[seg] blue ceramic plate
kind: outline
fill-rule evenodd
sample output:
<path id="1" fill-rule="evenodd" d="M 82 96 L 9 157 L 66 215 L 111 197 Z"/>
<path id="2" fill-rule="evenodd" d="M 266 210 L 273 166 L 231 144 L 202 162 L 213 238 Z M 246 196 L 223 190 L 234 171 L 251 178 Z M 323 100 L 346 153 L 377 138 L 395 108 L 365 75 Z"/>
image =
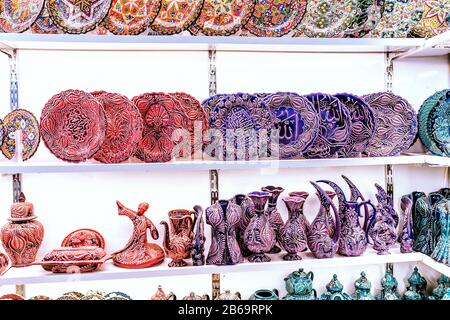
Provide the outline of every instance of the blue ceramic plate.
<path id="1" fill-rule="evenodd" d="M 431 129 L 433 133 L 433 139 L 437 146 L 446 156 L 450 156 L 450 90 L 447 90 L 445 95 L 443 98 L 434 109 L 431 114 L 432 120 L 432 125 Z"/>

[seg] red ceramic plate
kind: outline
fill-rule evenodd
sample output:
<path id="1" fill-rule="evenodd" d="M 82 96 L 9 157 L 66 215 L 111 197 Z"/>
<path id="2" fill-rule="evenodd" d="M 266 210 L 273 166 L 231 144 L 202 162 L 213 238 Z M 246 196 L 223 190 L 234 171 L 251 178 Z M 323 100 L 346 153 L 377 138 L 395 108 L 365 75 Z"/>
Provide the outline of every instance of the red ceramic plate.
<path id="1" fill-rule="evenodd" d="M 2 296 L 0 296 L 0 300 L 25 300 L 23 296 L 15 294 L 6 294 Z"/>
<path id="2" fill-rule="evenodd" d="M 79 229 L 72 232 L 66 236 L 62 242 L 61 247 L 72 247 L 76 248 L 79 247 L 92 246 L 96 246 L 105 249 L 105 241 L 102 235 L 98 231 L 90 229 Z"/>
<path id="3" fill-rule="evenodd" d="M 35 21 L 38 17 L 44 5 L 44 0 L 2 0 L 0 3 L 0 30 L 3 30 L 4 32 L 17 33 L 22 32 L 28 29 Z"/>
<path id="4" fill-rule="evenodd" d="M 106 137 L 104 142 L 99 151 L 95 152 L 94 159 L 103 163 L 119 163 L 127 160 L 136 153 L 138 143 L 142 139 L 143 123 L 140 113 L 135 104 L 126 97 L 117 93 L 95 92 L 92 93 L 103 106 L 107 122 Z"/>
<path id="5" fill-rule="evenodd" d="M 105 140 L 106 126 L 106 120 L 104 110 L 102 105 L 92 94 L 78 90 L 66 90 L 52 97 L 46 104 L 41 115 L 41 129 L 43 141 L 49 150 L 57 157 L 65 161 L 76 162 L 84 161 L 92 157 L 100 148 Z"/>
<path id="6" fill-rule="evenodd" d="M 162 0 L 162 5 L 158 15 L 151 27 L 156 33 L 169 35 L 180 33 L 188 28 L 198 17 L 203 7 L 204 0 Z"/>

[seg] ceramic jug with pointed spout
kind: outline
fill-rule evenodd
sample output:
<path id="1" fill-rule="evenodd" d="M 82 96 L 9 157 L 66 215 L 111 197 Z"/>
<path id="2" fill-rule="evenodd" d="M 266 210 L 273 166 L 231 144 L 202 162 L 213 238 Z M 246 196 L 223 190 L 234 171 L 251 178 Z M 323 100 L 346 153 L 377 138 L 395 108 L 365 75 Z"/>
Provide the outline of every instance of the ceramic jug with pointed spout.
<path id="1" fill-rule="evenodd" d="M 280 229 L 283 227 L 284 223 L 280 213 L 277 208 L 277 201 L 280 195 L 285 189 L 281 187 L 271 186 L 261 187 L 261 191 L 265 192 L 269 192 L 271 195 L 269 199 L 268 204 L 267 211 L 270 224 L 274 231 L 277 240 L 279 239 Z M 269 253 L 278 253 L 282 250 L 275 244 L 273 248 L 271 249 Z"/>

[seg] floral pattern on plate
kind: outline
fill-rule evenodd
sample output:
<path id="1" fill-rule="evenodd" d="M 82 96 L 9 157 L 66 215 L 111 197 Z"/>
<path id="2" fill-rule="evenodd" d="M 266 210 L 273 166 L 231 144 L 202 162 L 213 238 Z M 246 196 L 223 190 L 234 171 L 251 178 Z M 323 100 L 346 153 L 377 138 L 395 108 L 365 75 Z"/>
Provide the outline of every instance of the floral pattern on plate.
<path id="1" fill-rule="evenodd" d="M 162 0 L 162 4 L 160 12 L 151 26 L 152 30 L 159 34 L 165 34 L 167 35 L 176 34 L 188 29 L 197 18 L 202 10 L 204 0 Z"/>
<path id="2" fill-rule="evenodd" d="M 53 21 L 50 16 L 46 5 L 44 7 L 39 16 L 31 27 L 31 31 L 34 33 L 39 34 L 58 34 L 63 32 L 61 31 Z"/>
<path id="3" fill-rule="evenodd" d="M 450 0 L 424 0 L 424 12 L 422 18 L 418 24 L 413 28 L 412 33 L 415 36 L 426 38 L 432 37 L 449 30 L 450 24 Z"/>
<path id="4" fill-rule="evenodd" d="M 345 31 L 345 37 L 360 38 L 364 36 L 373 30 L 378 25 L 382 18 L 384 12 L 384 8 L 385 0 L 358 0 L 358 9 L 357 13 L 352 21 Z"/>
<path id="5" fill-rule="evenodd" d="M 38 17 L 44 6 L 44 0 L 2 0 L 0 3 L 0 30 L 11 33 L 17 33 L 22 32 L 28 29 L 35 21 Z"/>

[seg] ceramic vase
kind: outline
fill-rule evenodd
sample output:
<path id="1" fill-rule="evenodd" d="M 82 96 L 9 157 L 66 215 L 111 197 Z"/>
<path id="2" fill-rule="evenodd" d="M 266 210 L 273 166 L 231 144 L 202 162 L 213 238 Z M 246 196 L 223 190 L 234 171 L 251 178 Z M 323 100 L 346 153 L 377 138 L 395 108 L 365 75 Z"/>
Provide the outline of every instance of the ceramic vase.
<path id="1" fill-rule="evenodd" d="M 334 274 L 332 279 L 326 286 L 327 292 L 323 294 L 322 293 L 321 300 L 352 300 L 352 299 L 348 294 L 343 292 L 343 286 L 338 279 L 336 274 Z"/>
<path id="2" fill-rule="evenodd" d="M 262 290 L 258 290 L 254 293 L 252 295 L 249 299 L 250 300 L 263 300 L 261 301 L 268 300 L 279 300 L 279 294 L 277 289 L 270 290 L 264 289 L 260 289 Z"/>
<path id="3" fill-rule="evenodd" d="M 408 279 L 408 283 L 407 290 L 404 294 L 403 297 L 404 300 L 426 300 L 426 294 L 427 282 L 425 278 L 420 274 L 417 267 L 415 267 L 414 270 L 411 275 Z"/>
<path id="4" fill-rule="evenodd" d="M 354 282 L 355 291 L 352 297 L 353 297 L 354 300 L 374 300 L 374 298 L 371 293 L 371 284 L 369 280 L 367 278 L 365 272 L 361 272 L 361 274 L 359 278 Z"/>
<path id="5" fill-rule="evenodd" d="M 305 220 L 303 213 L 303 206 L 305 202 L 305 198 L 295 197 L 288 196 L 290 197 L 282 198 L 288 210 L 288 219 L 284 226 L 281 227 L 279 233 L 279 241 L 283 248 L 286 250 L 287 254 L 283 256 L 283 260 L 301 260 L 300 252 L 304 251 L 307 247 L 307 240 Z"/>
<path id="6" fill-rule="evenodd" d="M 206 239 L 204 232 L 204 228 L 203 211 L 202 207 L 197 204 L 194 208 L 196 215 L 194 228 L 195 232 L 194 238 L 192 244 L 191 255 L 192 261 L 194 266 L 200 266 L 205 264 L 204 246 Z"/>
<path id="7" fill-rule="evenodd" d="M 414 239 L 413 228 L 412 212 L 413 202 L 411 195 L 406 195 L 401 198 L 401 204 L 400 206 L 403 213 L 403 225 L 399 235 L 400 249 L 401 253 L 411 253 L 413 250 L 413 243 Z"/>
<path id="8" fill-rule="evenodd" d="M 439 228 L 439 234 L 436 245 L 431 255 L 432 258 L 437 261 L 445 264 L 450 267 L 450 200 L 443 199 L 436 205 L 435 210 L 435 215 L 438 222 Z"/>
<path id="9" fill-rule="evenodd" d="M 244 257 L 248 257 L 251 254 L 245 246 L 244 243 L 244 234 L 247 227 L 251 219 L 255 214 L 255 208 L 253 203 L 251 199 L 247 195 L 243 194 L 238 194 L 233 197 L 230 201 L 240 206 L 241 208 L 241 218 L 237 226 L 237 231 L 236 235 L 237 239 L 241 252 Z"/>
<path id="10" fill-rule="evenodd" d="M 386 271 L 385 276 L 382 278 L 381 282 L 381 286 L 382 288 L 378 295 L 376 296 L 376 300 L 400 300 L 401 298 L 397 290 L 398 285 L 398 281 L 396 279 L 393 274 L 393 272 L 389 267 Z"/>
<path id="11" fill-rule="evenodd" d="M 271 195 L 268 202 L 267 212 L 270 224 L 274 231 L 276 239 L 277 240 L 279 239 L 280 231 L 284 224 L 283 220 L 280 213 L 277 208 L 277 202 L 280 195 L 285 189 L 281 187 L 271 186 L 267 186 L 260 189 L 264 192 L 269 192 Z M 269 253 L 278 253 L 282 250 L 275 244 L 273 248 L 271 249 Z"/>

